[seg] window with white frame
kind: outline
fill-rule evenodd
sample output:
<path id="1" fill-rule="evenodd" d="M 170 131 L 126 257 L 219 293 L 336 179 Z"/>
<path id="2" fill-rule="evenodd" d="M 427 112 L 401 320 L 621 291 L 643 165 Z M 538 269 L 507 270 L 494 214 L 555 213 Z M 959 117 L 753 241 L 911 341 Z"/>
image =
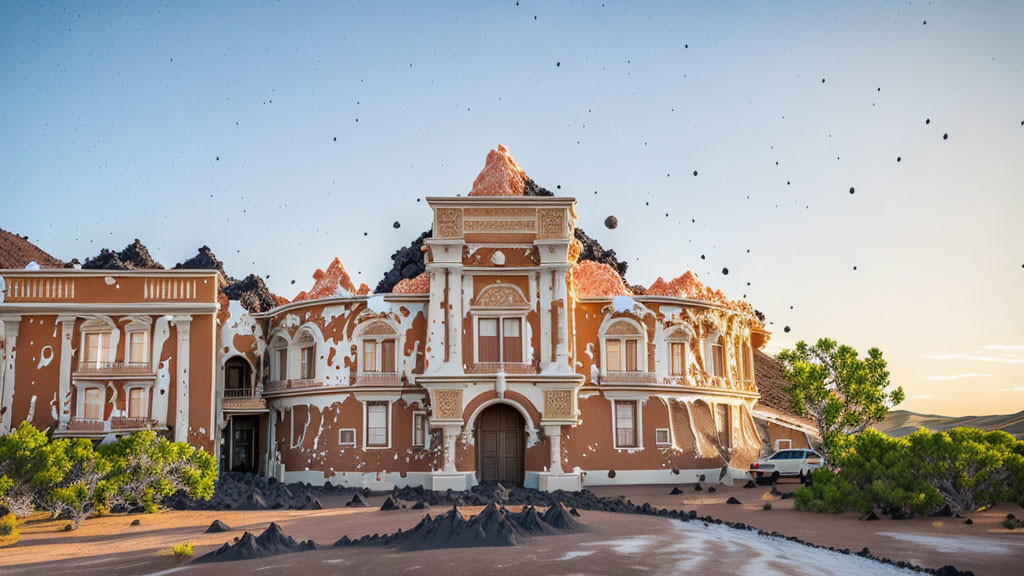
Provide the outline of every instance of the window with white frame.
<path id="1" fill-rule="evenodd" d="M 715 404 L 715 422 L 720 444 L 727 447 L 731 445 L 731 407 L 727 404 Z"/>
<path id="2" fill-rule="evenodd" d="M 614 405 L 615 435 L 615 447 L 620 448 L 632 448 L 639 446 L 638 435 L 637 415 L 638 409 L 638 402 L 630 400 L 615 400 Z"/>
<path id="3" fill-rule="evenodd" d="M 105 398 L 105 389 L 101 387 L 91 386 L 83 389 L 82 414 L 82 418 L 94 420 L 99 420 L 103 419 L 103 409 Z"/>
<path id="4" fill-rule="evenodd" d="M 389 402 L 385 401 L 371 401 L 366 403 L 366 447 L 373 448 L 379 448 L 388 447 L 389 443 Z"/>
<path id="5" fill-rule="evenodd" d="M 354 447 L 356 444 L 356 429 L 347 428 L 347 429 L 339 429 L 339 446 L 346 447 Z"/>
<path id="6" fill-rule="evenodd" d="M 478 336 L 477 341 L 477 362 L 484 363 L 523 363 L 523 349 L 524 345 L 522 319 L 521 317 L 480 317 L 477 321 Z"/>
<path id="7" fill-rule="evenodd" d="M 670 445 L 670 436 L 669 429 L 665 428 L 655 429 L 655 441 L 657 445 Z"/>
<path id="8" fill-rule="evenodd" d="M 397 333 L 393 327 L 387 323 L 378 321 L 371 324 L 362 331 L 360 337 L 362 352 L 360 371 L 366 373 L 383 373 L 392 374 L 397 372 Z"/>
<path id="9" fill-rule="evenodd" d="M 148 418 L 149 412 L 149 398 L 148 391 L 145 387 L 139 386 L 128 388 L 127 395 L 127 416 L 130 418 Z"/>
<path id="10" fill-rule="evenodd" d="M 753 357 L 751 348 L 749 341 L 741 347 L 742 371 L 743 380 L 749 382 L 753 380 Z"/>
<path id="11" fill-rule="evenodd" d="M 706 373 L 712 376 L 724 377 L 726 373 L 725 360 L 725 340 L 717 331 L 707 337 L 704 341 L 705 365 Z"/>
<path id="12" fill-rule="evenodd" d="M 270 348 L 271 370 L 271 376 L 273 380 L 287 380 L 288 354 L 287 342 L 282 337 L 278 336 L 272 340 Z"/>
<path id="13" fill-rule="evenodd" d="M 108 361 L 110 348 L 111 336 L 111 332 L 87 332 L 83 334 L 84 342 L 81 361 L 89 365 L 99 366 L 100 364 Z"/>
<path id="14" fill-rule="evenodd" d="M 603 335 L 602 340 L 604 351 L 604 364 L 606 372 L 637 371 L 646 371 L 643 353 L 643 335 L 640 329 L 632 323 L 620 320 L 610 325 Z"/>
<path id="15" fill-rule="evenodd" d="M 127 334 L 127 361 L 131 363 L 149 363 L 149 358 L 148 333 L 141 331 L 132 331 Z"/>
<path id="16" fill-rule="evenodd" d="M 412 447 L 425 447 L 428 434 L 428 421 L 426 412 L 413 412 L 413 430 Z"/>
<path id="17" fill-rule="evenodd" d="M 315 342 L 312 335 L 308 332 L 302 332 L 296 343 L 299 351 L 299 379 L 312 379 L 316 377 L 315 364 Z"/>

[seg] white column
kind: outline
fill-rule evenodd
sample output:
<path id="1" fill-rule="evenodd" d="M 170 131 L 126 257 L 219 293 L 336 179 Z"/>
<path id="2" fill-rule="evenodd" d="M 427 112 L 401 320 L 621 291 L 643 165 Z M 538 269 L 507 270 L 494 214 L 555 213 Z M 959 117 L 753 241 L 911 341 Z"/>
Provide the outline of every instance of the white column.
<path id="1" fill-rule="evenodd" d="M 58 407 L 58 429 L 65 429 L 70 419 L 71 405 L 71 378 L 73 355 L 71 344 L 76 316 L 58 316 L 57 321 L 61 326 L 61 338 Z"/>
<path id="2" fill-rule="evenodd" d="M 444 425 L 443 430 L 445 447 L 444 450 L 444 463 L 443 472 L 448 473 L 457 473 L 455 460 L 456 452 L 456 441 L 462 425 L 455 425 Z"/>
<path id="3" fill-rule="evenodd" d="M 561 449 L 560 444 L 561 430 L 561 426 L 544 426 L 545 433 L 549 440 L 550 447 L 549 472 L 556 473 L 563 473 L 561 465 Z"/>
<path id="4" fill-rule="evenodd" d="M 568 303 L 567 292 L 567 270 L 563 267 L 558 267 L 555 272 L 555 301 L 562 301 L 558 311 L 558 316 L 556 358 L 556 364 L 555 368 L 557 373 L 571 373 L 573 369 L 569 366 L 568 343 L 568 333 L 567 310 Z"/>
<path id="5" fill-rule="evenodd" d="M 430 289 L 427 319 L 427 342 L 425 352 L 425 358 L 428 364 L 426 373 L 435 373 L 443 371 L 444 357 L 445 312 L 442 308 L 441 303 L 445 294 L 444 288 L 445 272 L 444 267 L 430 266 L 427 271 L 430 279 Z"/>
<path id="6" fill-rule="evenodd" d="M 549 270 L 541 270 L 538 274 L 538 281 L 540 308 L 539 312 L 540 326 L 540 366 L 542 371 L 546 371 L 550 368 L 552 355 L 551 336 L 552 327 L 551 316 L 552 290 L 551 277 Z"/>
<path id="7" fill-rule="evenodd" d="M 174 431 L 174 440 L 184 442 L 188 441 L 189 409 L 189 363 L 190 329 L 191 316 L 175 316 L 173 322 L 177 335 L 176 368 L 175 386 L 176 392 L 176 407 Z"/>
<path id="8" fill-rule="evenodd" d="M 11 428 L 15 382 L 16 348 L 16 343 L 19 332 L 21 316 L 11 316 L 0 318 L 4 323 L 5 338 L 4 342 L 5 348 L 5 363 L 2 381 L 0 381 L 0 423 L 0 435 L 9 433 Z"/>
<path id="9" fill-rule="evenodd" d="M 462 319 L 463 315 L 462 306 L 462 280 L 463 274 L 461 268 L 457 267 L 449 268 L 447 298 L 448 304 L 447 319 L 449 354 L 449 363 L 454 371 L 461 372 L 463 363 L 462 356 Z"/>

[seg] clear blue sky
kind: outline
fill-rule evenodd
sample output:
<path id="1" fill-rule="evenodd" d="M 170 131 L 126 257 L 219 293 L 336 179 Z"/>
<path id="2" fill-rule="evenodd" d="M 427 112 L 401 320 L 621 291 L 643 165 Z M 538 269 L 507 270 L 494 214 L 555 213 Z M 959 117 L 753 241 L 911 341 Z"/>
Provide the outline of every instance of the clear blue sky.
<path id="1" fill-rule="evenodd" d="M 630 262 L 630 281 L 645 284 L 692 269 L 734 298 L 744 295 L 774 323 L 771 349 L 826 335 L 861 348 L 881 346 L 909 397 L 902 408 L 950 414 L 1016 412 L 1024 402 L 1024 3 L 706 3 L 512 2 L 410 3 L 396 6 L 319 4 L 3 3 L 0 7 L 0 227 L 28 236 L 60 259 L 89 257 L 104 247 L 120 249 L 137 237 L 168 267 L 208 243 L 235 277 L 256 271 L 287 298 L 311 284 L 310 274 L 338 255 L 357 279 L 374 286 L 389 265 L 391 252 L 429 226 L 430 212 L 420 197 L 468 192 L 488 150 L 503 142 L 532 178 L 545 187 L 578 198 L 582 227 Z M 609 213 L 620 220 L 616 231 L 601 226 Z"/>

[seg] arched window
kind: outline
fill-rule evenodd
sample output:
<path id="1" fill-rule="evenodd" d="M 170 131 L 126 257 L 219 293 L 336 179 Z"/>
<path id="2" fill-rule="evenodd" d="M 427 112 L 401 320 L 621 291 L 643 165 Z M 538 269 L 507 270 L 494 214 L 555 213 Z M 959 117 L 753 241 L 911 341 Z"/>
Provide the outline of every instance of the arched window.
<path id="1" fill-rule="evenodd" d="M 626 320 L 617 320 L 609 325 L 602 335 L 602 345 L 603 365 L 605 373 L 646 371 L 646 352 L 644 344 L 644 334 L 641 328 L 636 323 Z"/>
<path id="2" fill-rule="evenodd" d="M 689 343 L 691 336 L 686 330 L 679 328 L 669 333 L 665 340 L 667 356 L 667 362 L 668 374 L 674 378 L 683 378 L 687 373 L 689 365 Z"/>
<path id="3" fill-rule="evenodd" d="M 316 343 L 312 334 L 307 330 L 303 330 L 297 339 L 295 345 L 298 351 L 299 379 L 314 379 L 316 376 L 315 364 L 316 356 Z"/>
<path id="4" fill-rule="evenodd" d="M 274 381 L 282 381 L 288 379 L 288 342 L 283 336 L 277 335 L 272 340 L 269 348 L 271 368 L 270 366 L 271 379 Z"/>
<path id="5" fill-rule="evenodd" d="M 397 373 L 397 351 L 398 335 L 395 329 L 389 324 L 385 322 L 378 321 L 370 324 L 359 335 L 361 355 L 359 365 L 359 371 L 363 373 L 372 373 L 393 374 Z"/>
<path id="6" fill-rule="evenodd" d="M 726 373 L 725 358 L 725 339 L 718 331 L 714 331 L 704 340 L 705 348 L 705 368 L 707 373 L 712 376 L 719 377 L 725 377 Z"/>
<path id="7" fill-rule="evenodd" d="M 248 393 L 252 388 L 252 371 L 248 362 L 242 358 L 237 356 L 231 358 L 225 362 L 225 373 L 224 388 L 226 397 L 234 397 L 243 395 L 242 392 Z"/>

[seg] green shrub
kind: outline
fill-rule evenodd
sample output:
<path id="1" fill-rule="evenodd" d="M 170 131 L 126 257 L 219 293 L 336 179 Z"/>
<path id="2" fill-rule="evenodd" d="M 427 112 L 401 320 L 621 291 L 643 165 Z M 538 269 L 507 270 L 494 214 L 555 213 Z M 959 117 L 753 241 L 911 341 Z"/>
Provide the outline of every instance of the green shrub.
<path id="1" fill-rule="evenodd" d="M 920 430 L 903 439 L 895 439 L 871 429 L 856 435 L 836 437 L 830 468 L 812 472 L 813 483 L 795 492 L 795 504 L 798 509 L 822 512 L 856 511 L 863 514 L 878 506 L 885 512 L 909 516 L 929 514 L 948 504 L 952 512 L 964 512 L 1006 501 L 1022 502 L 1024 495 L 1024 443 L 1003 432 L 987 432 L 959 427 L 948 432 L 936 433 Z"/>
<path id="2" fill-rule="evenodd" d="M 170 549 L 170 553 L 180 562 L 190 559 L 193 555 L 193 544 L 190 542 L 173 545 Z"/>
<path id="3" fill-rule="evenodd" d="M 16 544 L 19 538 L 19 532 L 17 526 L 17 520 L 13 512 L 9 512 L 0 517 L 0 548 L 8 547 Z"/>

